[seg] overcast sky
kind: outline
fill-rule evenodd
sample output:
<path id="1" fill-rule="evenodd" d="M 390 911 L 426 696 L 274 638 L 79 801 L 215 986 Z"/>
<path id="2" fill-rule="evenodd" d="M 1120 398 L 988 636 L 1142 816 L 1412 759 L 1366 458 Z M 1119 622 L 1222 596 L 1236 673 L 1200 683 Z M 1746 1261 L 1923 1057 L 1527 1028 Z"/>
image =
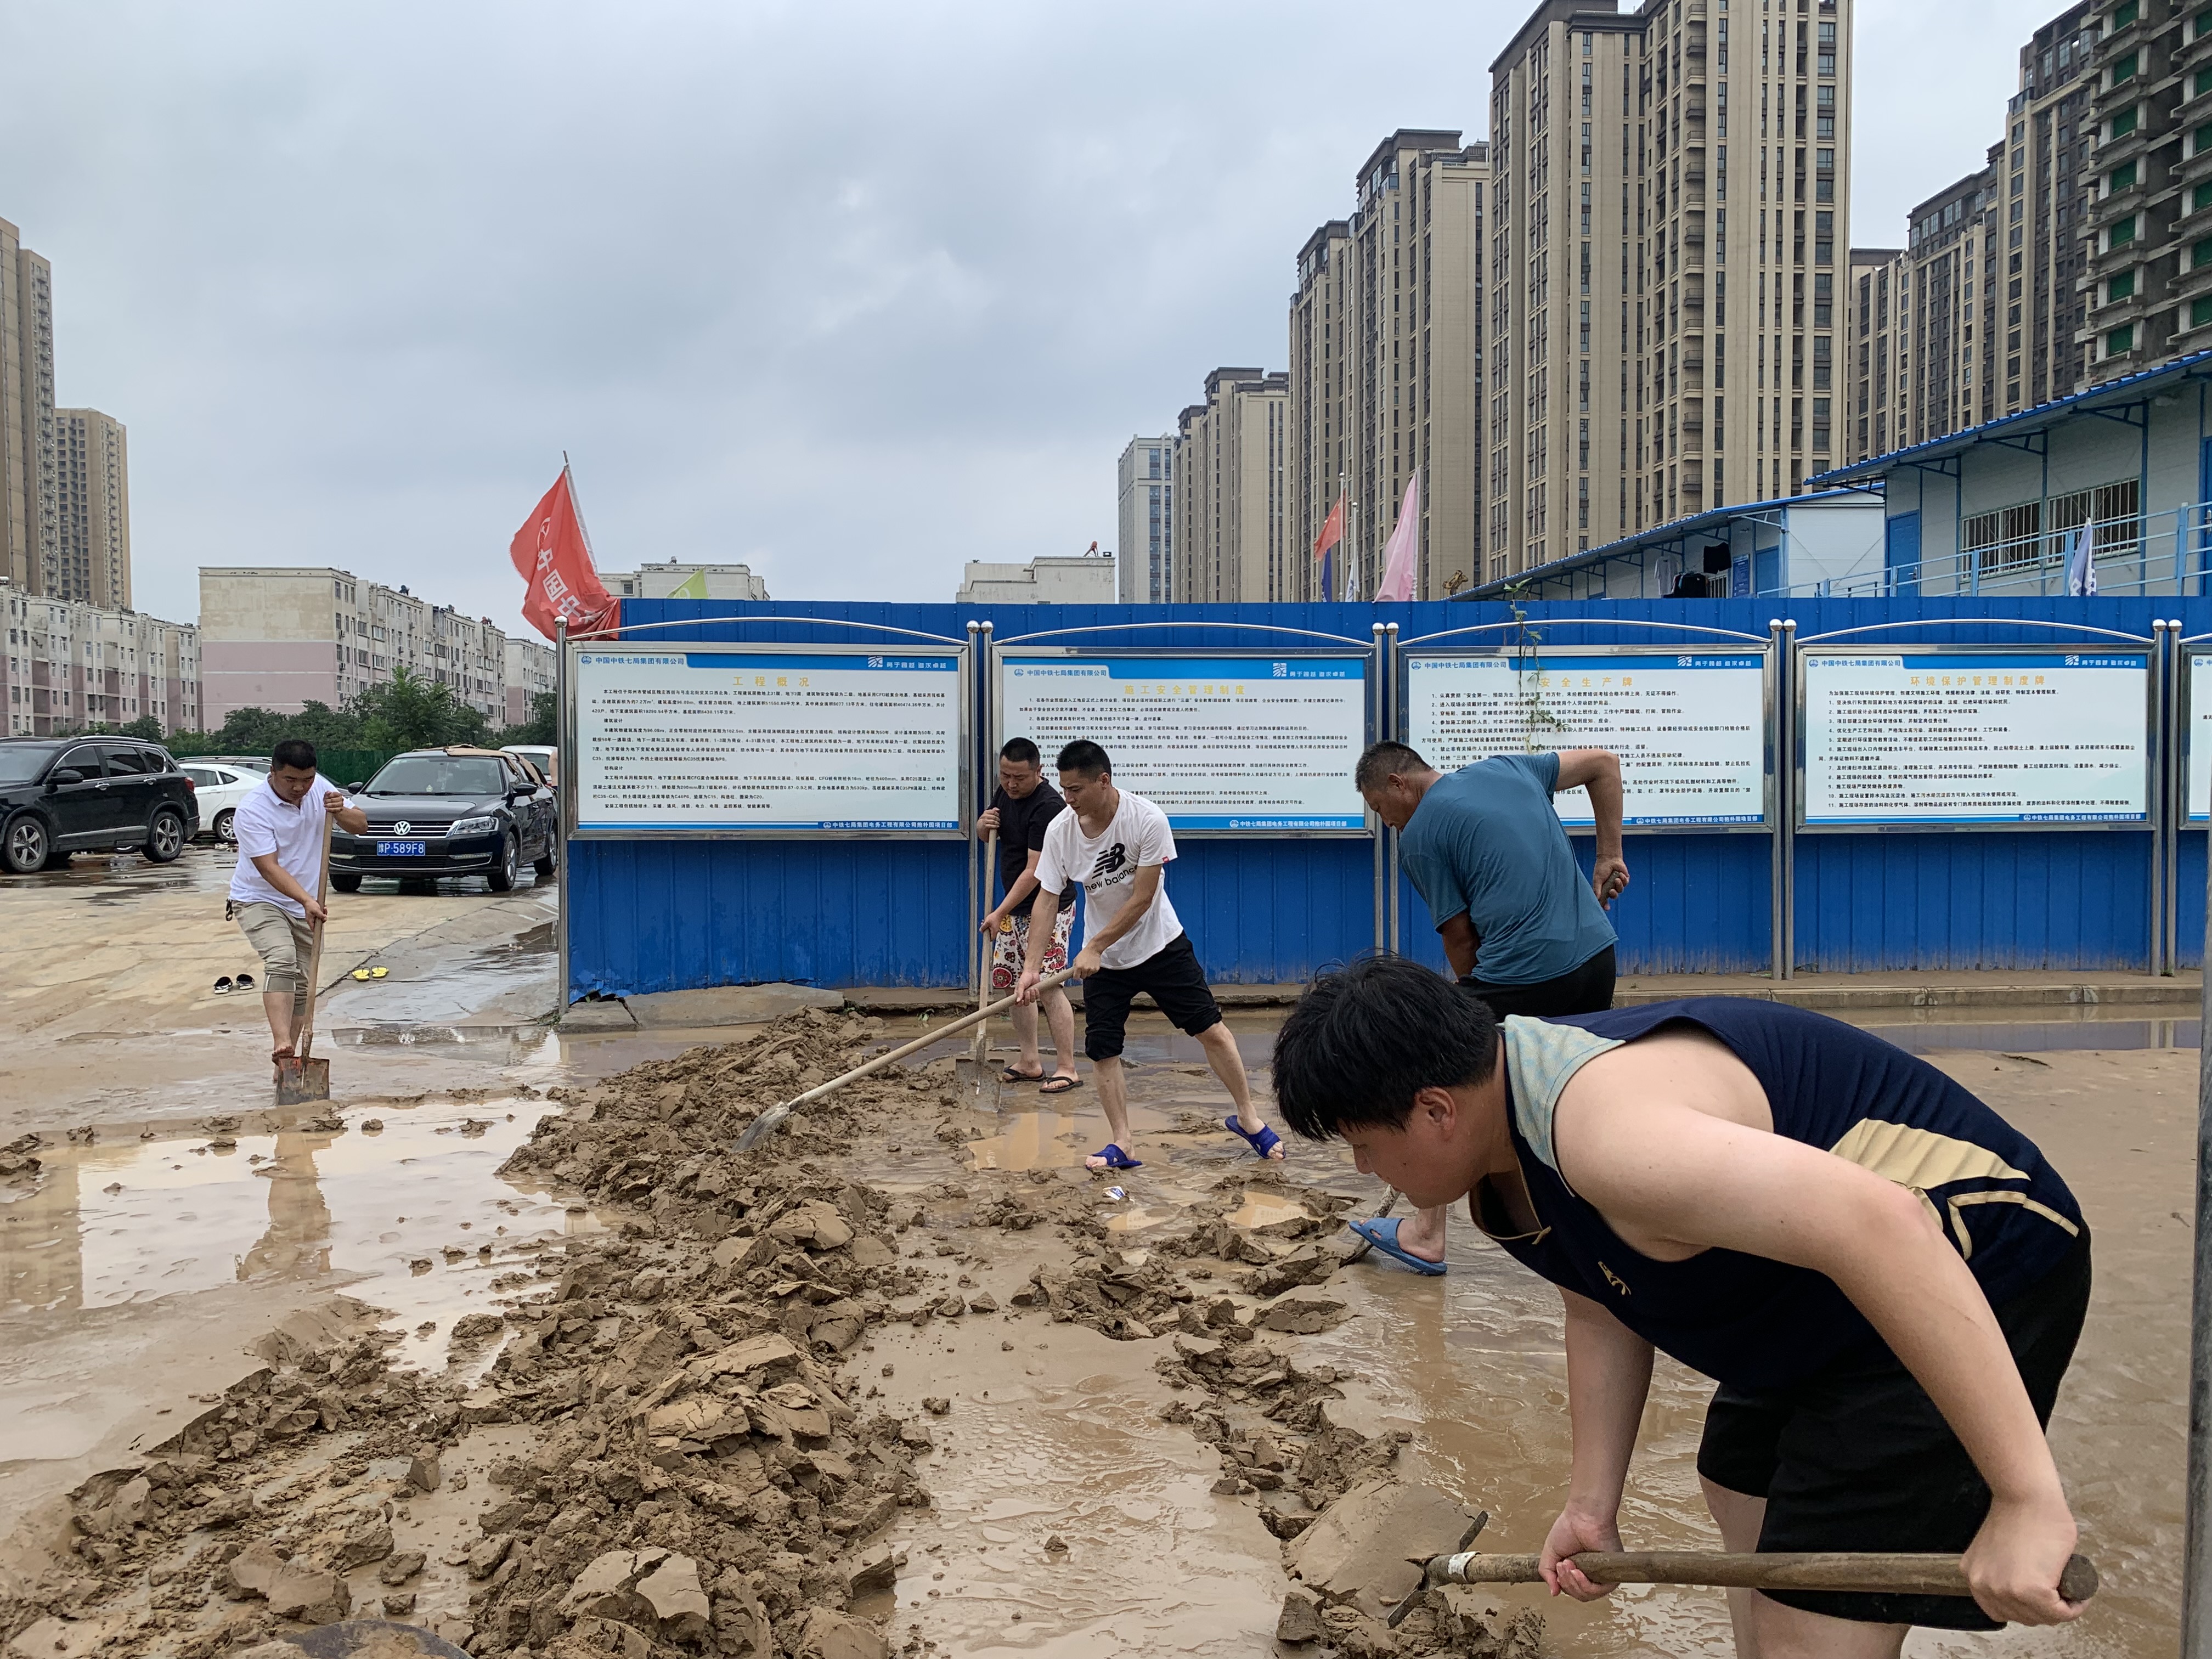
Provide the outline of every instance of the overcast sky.
<path id="1" fill-rule="evenodd" d="M 60 400 L 103 408 L 130 427 L 136 596 L 142 610 L 191 619 L 202 563 L 333 564 L 522 628 L 506 544 L 568 452 L 602 568 L 672 558 L 750 562 L 776 597 L 950 600 L 966 559 L 1021 560 L 1115 544 L 1115 460 L 1131 434 L 1165 431 L 1217 364 L 1282 367 L 1294 253 L 1316 223 L 1348 210 L 1353 169 L 1398 126 L 1485 130 L 1488 64 L 1528 9 L 1519 3 L 1129 6 L 755 3 L 255 5 L 210 3 L 0 6 L 0 213 L 54 264 Z M 2001 131 L 2021 41 L 2057 7 L 2003 0 L 1858 0 L 1853 240 L 1894 245 L 1907 208 L 1975 166 Z"/>

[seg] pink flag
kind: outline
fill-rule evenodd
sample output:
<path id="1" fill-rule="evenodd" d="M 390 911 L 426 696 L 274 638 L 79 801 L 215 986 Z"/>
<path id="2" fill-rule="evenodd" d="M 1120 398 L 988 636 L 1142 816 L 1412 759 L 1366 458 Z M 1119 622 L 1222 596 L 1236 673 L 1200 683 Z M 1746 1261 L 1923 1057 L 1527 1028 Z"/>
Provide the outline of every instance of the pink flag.
<path id="1" fill-rule="evenodd" d="M 1419 471 L 1409 480 L 1397 521 L 1387 546 L 1384 574 L 1373 597 L 1376 601 L 1408 601 L 1413 597 L 1414 573 L 1419 532 Z"/>

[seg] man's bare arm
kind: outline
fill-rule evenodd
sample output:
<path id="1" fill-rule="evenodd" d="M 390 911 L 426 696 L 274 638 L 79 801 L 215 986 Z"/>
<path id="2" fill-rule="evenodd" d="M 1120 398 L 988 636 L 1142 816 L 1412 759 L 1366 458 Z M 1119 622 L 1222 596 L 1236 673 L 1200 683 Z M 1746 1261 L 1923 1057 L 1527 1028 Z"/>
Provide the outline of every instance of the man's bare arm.
<path id="1" fill-rule="evenodd" d="M 252 856 L 251 862 L 271 887 L 283 895 L 312 908 L 316 904 L 316 899 L 280 864 L 276 854 Z"/>
<path id="2" fill-rule="evenodd" d="M 1594 1584 L 1566 1558 L 1586 1549 L 1619 1550 L 1617 1516 L 1651 1375 L 1654 1352 L 1650 1344 L 1626 1328 L 1601 1304 L 1562 1288 L 1572 1453 L 1570 1487 L 1565 1504 L 1545 1544 L 1540 1563 L 1553 1588 L 1586 1601 L 1608 1593 L 1610 1587 Z"/>
<path id="3" fill-rule="evenodd" d="M 1562 1095 L 1554 1132 L 1563 1175 L 1633 1247 L 1664 1260 L 1679 1260 L 1705 1248 L 1726 1248 L 1809 1268 L 1829 1276 L 1867 1318 L 1932 1399 L 1993 1491 L 1992 1510 L 1966 1559 L 1977 1599 L 1992 1616 L 2023 1623 L 2057 1623 L 2079 1613 L 2057 1595 L 2058 1574 L 2076 1539 L 2051 1453 L 2002 1334 L 1979 1286 L 1922 1200 L 1906 1189 L 1829 1153 L 1723 1116 L 1749 1072 L 1715 1044 L 1702 1063 L 1586 1067 Z"/>
<path id="4" fill-rule="evenodd" d="M 1587 787 L 1592 804 L 1596 825 L 1593 887 L 1601 903 L 1609 904 L 1630 883 L 1622 846 L 1624 796 L 1619 758 L 1610 751 L 1596 749 L 1559 750 L 1557 790 Z"/>
<path id="5" fill-rule="evenodd" d="M 1130 896 L 1114 921 L 1098 932 L 1086 934 L 1083 953 L 1102 952 L 1109 945 L 1132 931 L 1149 911 L 1161 888 L 1164 866 L 1139 866 L 1133 879 Z M 1036 923 L 1032 921 L 1032 939 L 1036 938 Z"/>
<path id="6" fill-rule="evenodd" d="M 1013 913 L 1025 896 L 1037 890 L 1039 884 L 1035 875 L 1042 857 L 1041 849 L 1031 848 L 1028 851 L 1025 866 L 1022 873 L 1011 886 L 993 914 L 1001 917 Z"/>
<path id="7" fill-rule="evenodd" d="M 1479 939 L 1467 912 L 1463 911 L 1438 925 L 1437 930 L 1445 954 L 1455 976 L 1463 979 L 1473 975 L 1479 950 Z"/>

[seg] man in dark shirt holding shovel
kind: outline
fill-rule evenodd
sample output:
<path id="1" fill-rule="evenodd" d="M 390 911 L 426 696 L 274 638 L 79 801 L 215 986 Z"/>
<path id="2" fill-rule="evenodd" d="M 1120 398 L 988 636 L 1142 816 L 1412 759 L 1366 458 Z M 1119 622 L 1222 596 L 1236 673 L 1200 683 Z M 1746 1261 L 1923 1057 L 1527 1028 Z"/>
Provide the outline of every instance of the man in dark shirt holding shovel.
<path id="1" fill-rule="evenodd" d="M 981 931 L 994 941 L 989 983 L 994 997 L 1013 993 L 1025 962 L 1032 908 L 1038 889 L 1036 872 L 1048 823 L 1065 808 L 1062 797 L 1042 781 L 1040 752 L 1032 740 L 1017 736 L 1003 745 L 999 762 L 1000 786 L 988 809 L 977 817 L 979 835 L 997 834 L 999 877 L 1004 897 L 981 921 Z M 1080 1085 L 1073 1061 L 1075 1051 L 1073 1009 L 1065 991 L 1055 985 L 1033 1003 L 1017 1006 L 1009 1015 L 1021 1050 L 1018 1060 L 1002 1073 L 1006 1081 L 1040 1083 L 1040 1094 L 1064 1094 Z M 1065 902 L 1056 913 L 1042 971 L 1050 974 L 1066 967 L 1075 906 Z M 1048 1077 L 1038 1045 L 1037 1015 L 1041 1002 L 1050 1028 L 1058 1065 Z"/>

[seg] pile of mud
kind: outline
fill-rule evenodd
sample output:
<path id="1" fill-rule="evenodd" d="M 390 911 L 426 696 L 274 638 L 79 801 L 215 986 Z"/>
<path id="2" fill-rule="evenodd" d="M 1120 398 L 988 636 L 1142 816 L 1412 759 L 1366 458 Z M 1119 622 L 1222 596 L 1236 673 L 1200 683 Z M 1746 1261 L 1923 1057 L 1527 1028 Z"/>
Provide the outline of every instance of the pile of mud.
<path id="1" fill-rule="evenodd" d="M 726 1655 L 749 1659 L 889 1659 L 901 1510 L 929 1505 L 930 1419 L 872 1412 L 851 1352 L 872 1325 L 1006 1313 L 951 1277 L 994 1237 L 1037 1259 L 1008 1316 L 1078 1322 L 1122 1340 L 1157 1343 L 1156 1369 L 1177 1393 L 1162 1431 L 1191 1433 L 1219 1459 L 1216 1493 L 1256 1505 L 1293 1578 L 1278 1636 L 1347 1656 L 1457 1654 L 1532 1659 L 1541 1621 L 1465 1591 L 1431 1592 L 1395 1632 L 1382 1618 L 1415 1581 L 1404 1557 L 1452 1548 L 1468 1518 L 1456 1503 L 1399 1474 L 1405 1432 L 1365 1435 L 1343 1420 L 1336 1371 L 1297 1363 L 1294 1340 L 1345 1316 L 1326 1284 L 1340 1263 L 1340 1200 L 1297 1188 L 1279 1169 L 1232 1179 L 1138 1249 L 1121 1249 L 1098 1217 L 1101 1185 L 1077 1170 L 988 1171 L 896 1199 L 851 1175 L 854 1140 L 961 1142 L 983 1133 L 961 1105 L 951 1061 L 880 1073 L 800 1114 L 784 1133 L 744 1157 L 730 1148 L 754 1116 L 864 1060 L 881 1033 L 874 1019 L 807 1010 L 741 1043 L 699 1049 L 569 1092 L 507 1169 L 593 1200 L 614 1231 L 569 1240 L 500 1279 L 511 1305 L 462 1322 L 445 1376 L 396 1370 L 385 1332 L 270 1345 L 267 1361 L 137 1465 L 99 1475 L 75 1492 L 52 1572 L 0 1603 L 0 1632 L 33 1650 L 210 1659 L 348 1614 L 413 1619 L 485 1659 Z M 460 1451 L 496 1431 L 513 1449 L 484 1469 L 471 1534 L 435 1554 L 410 1541 L 413 1511 L 453 1491 Z M 1280 1215 L 1256 1230 L 1228 1219 L 1246 1185 L 1281 1189 Z"/>

